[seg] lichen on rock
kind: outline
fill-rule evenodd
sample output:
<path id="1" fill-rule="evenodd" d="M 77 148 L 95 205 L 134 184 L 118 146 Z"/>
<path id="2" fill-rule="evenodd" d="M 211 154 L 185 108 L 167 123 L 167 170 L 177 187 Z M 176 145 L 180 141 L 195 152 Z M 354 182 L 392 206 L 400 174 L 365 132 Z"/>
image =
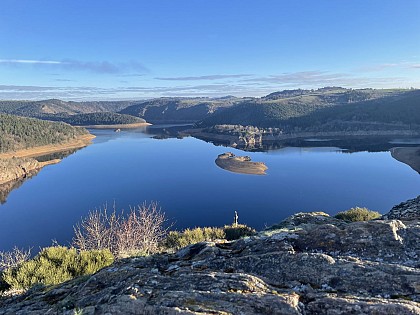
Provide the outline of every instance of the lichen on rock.
<path id="1" fill-rule="evenodd" d="M 81 310 L 85 314 L 307 314 L 420 314 L 420 272 L 419 267 L 420 245 L 418 241 L 420 226 L 418 220 L 376 220 L 365 222 L 345 222 L 319 212 L 315 213 L 300 213 L 288 218 L 271 230 L 261 232 L 257 235 L 230 242 L 206 242 L 190 245 L 173 254 L 161 254 L 145 257 L 123 259 L 88 278 L 76 279 L 50 289 L 31 292 L 0 301 L 0 314 L 41 314 L 50 313 L 73 314 L 75 310 Z"/>

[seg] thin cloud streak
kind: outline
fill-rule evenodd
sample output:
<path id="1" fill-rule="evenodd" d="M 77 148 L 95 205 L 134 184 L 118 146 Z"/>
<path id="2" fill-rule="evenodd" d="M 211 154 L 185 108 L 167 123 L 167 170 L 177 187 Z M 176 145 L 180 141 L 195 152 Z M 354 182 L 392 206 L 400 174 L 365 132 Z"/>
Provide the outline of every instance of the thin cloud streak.
<path id="1" fill-rule="evenodd" d="M 60 61 L 48 60 L 13 59 L 0 59 L 0 65 L 13 66 L 31 66 L 60 69 L 71 71 L 84 71 L 101 74 L 120 74 L 129 73 L 133 75 L 140 75 L 151 71 L 141 63 L 134 61 L 116 63 L 107 61 L 83 61 L 71 59 L 65 59 Z"/>
<path id="2" fill-rule="evenodd" d="M 62 64 L 62 62 L 60 61 L 42 60 L 34 60 L 16 59 L 0 59 L 0 63 L 12 65 L 13 64 L 46 64 L 51 65 Z"/>
<path id="3" fill-rule="evenodd" d="M 250 74 L 218 74 L 216 75 L 210 75 L 196 76 L 176 77 L 156 77 L 155 79 L 159 80 L 170 81 L 186 81 L 207 80 L 218 80 L 236 78 L 241 78 L 253 76 Z"/>
<path id="4" fill-rule="evenodd" d="M 339 79 L 345 78 L 349 76 L 348 74 L 336 73 L 331 73 L 324 71 L 305 71 L 301 72 L 289 73 L 285 73 L 278 75 L 272 75 L 263 77 L 259 77 L 247 79 L 242 80 L 242 82 L 262 82 L 280 84 L 290 84 L 290 83 L 302 85 L 312 83 L 329 83 L 333 81 L 337 81 Z"/>
<path id="5" fill-rule="evenodd" d="M 420 68 L 420 63 L 418 62 L 400 61 L 402 62 L 392 63 L 387 63 L 372 65 L 362 67 L 355 69 L 356 72 L 360 72 L 365 73 L 385 71 L 385 70 L 394 68 L 407 69 L 416 69 Z"/>
<path id="6" fill-rule="evenodd" d="M 306 89 L 314 89 L 327 86 L 340 86 L 350 88 L 399 88 L 420 87 L 420 81 L 408 80 L 404 77 L 393 76 L 385 77 L 357 76 L 344 73 L 333 73 L 325 71 L 304 71 L 299 72 L 248 78 L 240 78 L 231 82 L 223 82 L 203 84 L 179 84 L 175 86 L 132 86 L 103 88 L 99 87 L 75 86 L 40 86 L 0 85 L 0 99 L 35 99 L 58 98 L 69 100 L 106 100 L 129 99 L 133 100 L 168 96 L 179 97 L 219 97 L 229 95 L 241 97 L 260 97 L 276 91 L 299 88 Z M 65 78 L 60 81 L 65 82 Z M 125 84 L 129 82 L 119 82 Z"/>

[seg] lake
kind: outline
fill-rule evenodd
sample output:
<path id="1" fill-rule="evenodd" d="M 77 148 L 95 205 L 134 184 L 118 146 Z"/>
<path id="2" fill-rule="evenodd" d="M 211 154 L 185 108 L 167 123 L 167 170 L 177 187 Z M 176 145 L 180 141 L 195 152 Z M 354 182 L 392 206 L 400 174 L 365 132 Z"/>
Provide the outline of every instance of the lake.
<path id="1" fill-rule="evenodd" d="M 89 211 L 107 204 L 110 209 L 115 202 L 117 209 L 126 209 L 144 202 L 157 201 L 175 229 L 199 226 L 219 226 L 232 223 L 235 209 L 239 215 L 239 223 L 244 223 L 258 229 L 277 223 L 293 213 L 304 211 L 322 211 L 332 214 L 357 206 L 364 207 L 384 213 L 394 205 L 420 194 L 420 175 L 408 166 L 393 159 L 388 151 L 378 152 L 359 151 L 351 153 L 336 146 L 332 147 L 309 138 L 305 146 L 289 147 L 263 152 L 246 152 L 209 143 L 190 137 L 182 139 L 153 139 L 153 128 L 146 132 L 144 128 L 116 133 L 111 130 L 91 130 L 97 136 L 93 144 L 70 155 L 58 164 L 48 166 L 9 194 L 5 203 L 0 206 L 0 250 L 10 250 L 13 246 L 24 247 L 33 247 L 36 252 L 40 246 L 50 246 L 54 240 L 63 245 L 68 245 L 73 235 L 73 226 Z M 260 176 L 231 173 L 218 167 L 215 163 L 216 156 L 225 152 L 231 152 L 238 156 L 248 155 L 255 161 L 263 162 L 268 166 L 267 175 Z"/>

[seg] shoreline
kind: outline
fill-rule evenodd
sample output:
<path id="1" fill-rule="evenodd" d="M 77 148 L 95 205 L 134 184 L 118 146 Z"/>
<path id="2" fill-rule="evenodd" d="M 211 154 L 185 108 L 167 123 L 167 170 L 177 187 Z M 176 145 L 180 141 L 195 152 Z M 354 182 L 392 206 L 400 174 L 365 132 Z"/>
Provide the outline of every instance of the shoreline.
<path id="1" fill-rule="evenodd" d="M 281 141 L 305 138 L 328 137 L 365 137 L 376 136 L 380 137 L 384 136 L 397 136 L 402 137 L 406 136 L 411 137 L 420 136 L 420 132 L 416 131 L 399 130 L 387 131 L 367 131 L 345 132 L 339 132 L 335 131 L 329 132 L 305 132 L 284 134 L 276 135 L 256 134 L 246 139 L 237 135 L 218 133 L 207 132 L 202 128 L 195 129 L 188 129 L 181 132 L 185 136 L 190 136 L 207 141 L 221 141 L 232 147 L 243 147 L 261 145 Z"/>
<path id="2" fill-rule="evenodd" d="M 49 145 L 39 146 L 31 148 L 10 152 L 4 153 L 0 153 L 0 158 L 5 158 L 5 159 L 9 158 L 18 157 L 35 157 L 63 151 L 85 147 L 89 145 L 96 136 L 90 134 L 80 136 L 73 140 L 62 144 L 53 145 Z"/>
<path id="3" fill-rule="evenodd" d="M 42 162 L 39 162 L 33 159 L 30 159 L 32 160 L 27 162 L 24 168 L 22 165 L 18 164 L 12 172 L 12 173 L 14 177 L 12 179 L 9 175 L 9 179 L 4 180 L 0 179 L 0 189 L 4 187 L 3 185 L 10 184 L 17 181 L 23 180 L 27 177 L 38 173 L 43 167 L 61 162 L 61 159 L 55 159 Z"/>
<path id="4" fill-rule="evenodd" d="M 142 123 L 123 124 L 103 125 L 86 125 L 80 126 L 78 127 L 82 127 L 92 129 L 132 129 L 136 128 L 149 126 L 153 124 L 151 124 L 146 122 Z"/>
<path id="5" fill-rule="evenodd" d="M 395 147 L 390 150 L 391 156 L 398 161 L 407 165 L 420 174 L 420 147 Z"/>

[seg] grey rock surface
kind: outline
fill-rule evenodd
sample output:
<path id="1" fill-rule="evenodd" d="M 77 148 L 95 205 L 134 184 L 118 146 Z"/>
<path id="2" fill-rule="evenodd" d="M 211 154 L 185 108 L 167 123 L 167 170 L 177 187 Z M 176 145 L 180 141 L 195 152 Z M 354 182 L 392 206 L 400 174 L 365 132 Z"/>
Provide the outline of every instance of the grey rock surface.
<path id="1" fill-rule="evenodd" d="M 416 197 L 418 198 L 411 199 L 405 202 L 400 203 L 400 204 L 393 207 L 390 211 L 390 212 L 382 216 L 383 219 L 398 219 L 405 220 L 420 219 L 420 196 Z"/>
<path id="2" fill-rule="evenodd" d="M 73 314 L 80 310 L 83 315 L 94 314 L 334 314 L 420 314 L 420 242 L 420 224 L 418 220 L 377 220 L 366 222 L 346 223 L 319 212 L 293 215 L 272 229 L 261 232 L 257 235 L 232 242 L 208 242 L 191 245 L 173 254 L 167 253 L 146 257 L 121 260 L 91 276 L 75 279 L 55 287 L 33 290 L 22 295 L 0 300 L 0 314 Z"/>

